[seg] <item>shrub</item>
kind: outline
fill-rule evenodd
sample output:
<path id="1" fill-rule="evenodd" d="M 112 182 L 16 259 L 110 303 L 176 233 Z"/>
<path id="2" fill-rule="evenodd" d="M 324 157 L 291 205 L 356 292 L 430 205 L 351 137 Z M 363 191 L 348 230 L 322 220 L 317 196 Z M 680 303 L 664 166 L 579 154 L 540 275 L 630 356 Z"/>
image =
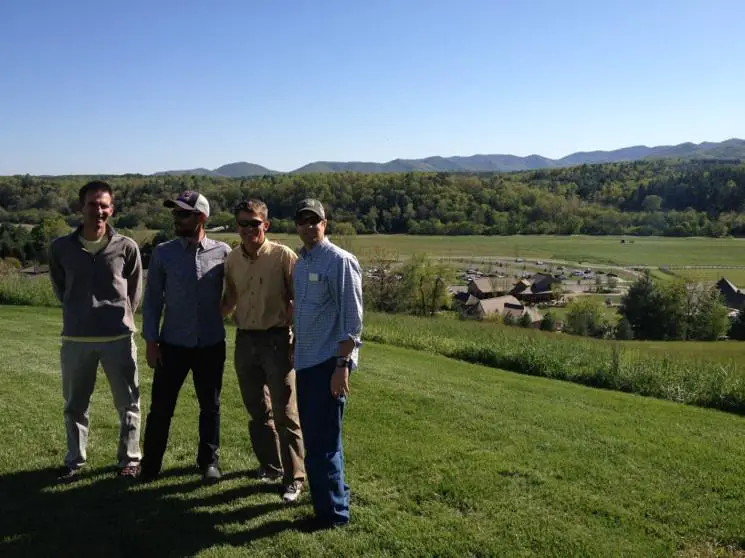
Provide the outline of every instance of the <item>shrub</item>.
<path id="1" fill-rule="evenodd" d="M 53 293 L 51 285 L 48 276 L 44 275 L 30 277 L 26 277 L 19 273 L 11 273 L 4 276 L 0 279 L 0 304 L 5 305 L 19 305 L 32 306 L 55 307 L 60 305 Z"/>
<path id="2" fill-rule="evenodd" d="M 614 338 L 617 340 L 629 340 L 633 339 L 633 330 L 628 320 L 624 317 L 617 323 L 614 329 Z"/>
<path id="3" fill-rule="evenodd" d="M 556 321 L 554 316 L 551 312 L 547 312 L 544 316 L 542 320 L 540 325 L 540 329 L 544 331 L 548 331 L 552 332 L 556 330 Z"/>

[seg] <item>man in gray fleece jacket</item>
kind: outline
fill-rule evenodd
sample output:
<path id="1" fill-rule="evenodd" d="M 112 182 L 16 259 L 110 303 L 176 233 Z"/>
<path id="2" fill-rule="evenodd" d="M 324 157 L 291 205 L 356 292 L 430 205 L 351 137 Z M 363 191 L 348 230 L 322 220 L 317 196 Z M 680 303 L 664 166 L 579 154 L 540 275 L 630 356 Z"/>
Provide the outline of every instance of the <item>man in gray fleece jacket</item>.
<path id="1" fill-rule="evenodd" d="M 63 321 L 61 355 L 61 370 L 67 445 L 67 453 L 58 477 L 63 482 L 75 480 L 86 463 L 90 399 L 93 392 L 99 363 L 106 374 L 120 420 L 120 432 L 117 456 L 119 476 L 132 478 L 139 474 L 141 457 L 140 446 L 140 400 L 136 345 L 133 339 L 135 329 L 134 314 L 141 300 L 143 275 L 140 251 L 135 241 L 117 233 L 107 222 L 113 212 L 112 188 L 105 182 L 93 180 L 78 191 L 83 223 L 70 234 L 55 239 L 49 249 L 50 277 L 55 294 L 63 306 Z"/>

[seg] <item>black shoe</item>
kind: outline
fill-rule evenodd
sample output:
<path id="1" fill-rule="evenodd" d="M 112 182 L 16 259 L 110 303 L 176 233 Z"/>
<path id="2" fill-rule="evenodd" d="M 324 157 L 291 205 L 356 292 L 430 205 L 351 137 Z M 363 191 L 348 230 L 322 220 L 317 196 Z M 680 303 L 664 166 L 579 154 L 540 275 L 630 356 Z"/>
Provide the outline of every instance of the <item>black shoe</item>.
<path id="1" fill-rule="evenodd" d="M 204 470 L 203 475 L 203 480 L 207 482 L 216 482 L 220 480 L 222 476 L 220 469 L 215 465 L 210 465 Z"/>
<path id="2" fill-rule="evenodd" d="M 80 478 L 81 468 L 72 468 L 67 466 L 63 466 L 58 470 L 57 474 L 57 478 L 58 482 L 65 483 L 72 482 Z"/>
<path id="3" fill-rule="evenodd" d="M 159 476 L 159 472 L 155 471 L 145 468 L 140 468 L 140 472 L 138 478 L 140 482 L 148 483 L 157 480 L 158 476 Z"/>

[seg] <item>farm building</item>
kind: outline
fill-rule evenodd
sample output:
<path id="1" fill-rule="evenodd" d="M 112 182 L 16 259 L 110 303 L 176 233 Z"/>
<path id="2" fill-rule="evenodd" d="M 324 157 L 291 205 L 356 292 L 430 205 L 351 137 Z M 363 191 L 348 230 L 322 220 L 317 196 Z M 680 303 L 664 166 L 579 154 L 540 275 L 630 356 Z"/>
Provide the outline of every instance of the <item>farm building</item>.
<path id="1" fill-rule="evenodd" d="M 550 301 L 557 297 L 551 286 L 557 284 L 561 284 L 561 280 L 550 275 L 538 273 L 533 276 L 530 281 L 522 279 L 516 283 L 510 293 L 512 295 L 523 302 L 532 303 L 537 303 Z"/>
<path id="2" fill-rule="evenodd" d="M 454 303 L 462 305 L 471 297 L 466 286 L 448 286 L 447 289 L 448 292 L 453 298 Z"/>
<path id="3" fill-rule="evenodd" d="M 497 315 L 504 316 L 509 314 L 517 321 L 525 314 L 529 315 L 532 323 L 532 327 L 539 327 L 542 317 L 540 313 L 536 310 L 523 305 L 517 298 L 511 295 L 506 295 L 498 297 L 478 300 L 479 299 L 468 300 L 472 303 L 466 307 L 464 311 L 464 316 L 478 319 L 482 319 Z"/>
<path id="4" fill-rule="evenodd" d="M 485 299 L 505 295 L 509 290 L 509 281 L 503 278 L 487 277 L 483 277 L 470 280 L 468 284 L 468 290 L 469 294 L 479 299 Z"/>
<path id="5" fill-rule="evenodd" d="M 724 300 L 727 307 L 734 310 L 738 310 L 745 305 L 745 292 L 738 288 L 732 283 L 724 277 L 718 281 L 716 285 L 720 292 Z"/>

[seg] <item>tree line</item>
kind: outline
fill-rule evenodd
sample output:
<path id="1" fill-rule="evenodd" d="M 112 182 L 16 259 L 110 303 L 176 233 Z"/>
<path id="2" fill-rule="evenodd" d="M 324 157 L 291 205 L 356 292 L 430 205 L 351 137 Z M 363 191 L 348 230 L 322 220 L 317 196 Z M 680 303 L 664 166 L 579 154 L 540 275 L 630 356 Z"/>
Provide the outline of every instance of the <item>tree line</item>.
<path id="1" fill-rule="evenodd" d="M 211 226 L 232 226 L 232 206 L 241 199 L 257 197 L 268 203 L 275 232 L 294 232 L 292 217 L 296 202 L 306 197 L 318 197 L 328 206 L 330 232 L 353 234 L 483 235 L 550 234 L 705 236 L 745 235 L 745 164 L 712 161 L 680 162 L 662 160 L 603 164 L 510 173 L 403 173 L 381 174 L 344 173 L 271 175 L 239 179 L 208 176 L 156 176 L 128 175 L 104 177 L 115 189 L 116 214 L 113 223 L 120 228 L 165 229 L 172 218 L 161 202 L 189 188 L 207 195 L 212 207 Z M 91 176 L 42 177 L 25 175 L 0 177 L 0 222 L 39 224 L 45 219 L 61 216 L 69 224 L 77 223 L 77 191 Z"/>
<path id="2" fill-rule="evenodd" d="M 634 339 L 666 341 L 685 340 L 714 341 L 726 335 L 735 339 L 745 339 L 745 307 L 733 321 L 728 318 L 728 310 L 717 287 L 710 284 L 693 282 L 681 278 L 668 281 L 660 281 L 653 278 L 647 269 L 630 287 L 628 291 L 622 298 L 618 310 L 619 320 L 613 325 L 605 317 L 601 301 L 590 297 L 579 297 L 569 303 L 564 331 L 577 335 L 624 340 Z"/>

